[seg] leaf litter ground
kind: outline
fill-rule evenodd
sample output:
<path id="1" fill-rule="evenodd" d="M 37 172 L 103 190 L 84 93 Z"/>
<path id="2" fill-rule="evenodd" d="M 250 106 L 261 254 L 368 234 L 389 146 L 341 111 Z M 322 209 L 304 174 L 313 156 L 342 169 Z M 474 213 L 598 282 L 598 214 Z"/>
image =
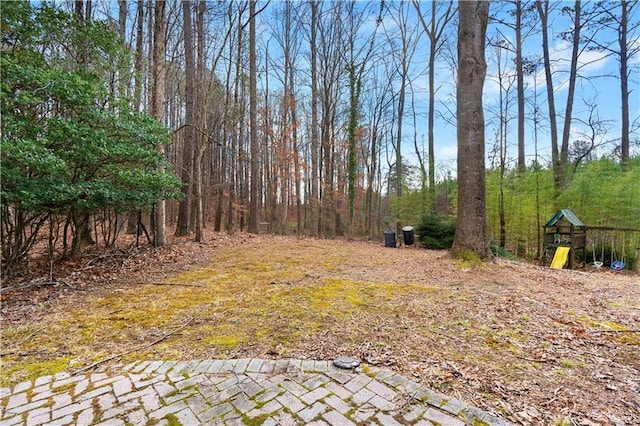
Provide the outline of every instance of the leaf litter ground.
<path id="1" fill-rule="evenodd" d="M 379 243 L 287 237 L 211 234 L 204 245 L 180 238 L 160 249 L 132 249 L 124 236 L 121 249 L 103 253 L 88 252 L 81 258 L 55 267 L 60 284 L 43 286 L 34 283 L 5 283 L 2 294 L 2 385 L 63 370 L 76 371 L 96 363 L 156 359 L 237 358 L 241 357 L 331 359 L 343 354 L 356 357 L 368 364 L 389 368 L 433 388 L 520 424 L 640 424 L 640 278 L 632 273 L 557 270 L 499 259 L 484 265 L 469 265 L 450 258 L 446 252 L 412 248 L 390 249 Z"/>

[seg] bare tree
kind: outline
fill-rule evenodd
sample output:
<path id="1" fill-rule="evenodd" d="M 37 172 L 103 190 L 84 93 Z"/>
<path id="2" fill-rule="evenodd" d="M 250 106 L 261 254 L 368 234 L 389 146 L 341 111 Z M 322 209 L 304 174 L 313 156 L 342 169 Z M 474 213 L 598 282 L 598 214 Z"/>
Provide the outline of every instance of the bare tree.
<path id="1" fill-rule="evenodd" d="M 518 128 L 517 132 L 518 138 L 518 168 L 522 173 L 526 168 L 525 157 L 525 110 L 523 60 L 522 55 L 522 25 L 523 7 L 522 2 L 516 0 L 515 4 L 516 8 L 515 14 L 516 18 L 515 30 L 516 34 L 516 70 L 517 82 Z"/>
<path id="2" fill-rule="evenodd" d="M 499 247 L 505 247 L 507 234 L 506 223 L 504 185 L 505 177 L 507 170 L 508 137 L 510 114 L 511 91 L 513 87 L 514 77 L 518 80 L 518 76 L 511 72 L 507 67 L 508 52 L 510 51 L 509 44 L 498 30 L 497 39 L 490 41 L 494 53 L 493 57 L 496 63 L 497 73 L 495 78 L 498 84 L 499 90 L 497 119 L 498 123 L 498 129 L 496 133 L 496 143 L 493 150 L 493 162 L 492 166 L 498 168 L 499 174 L 498 213 L 500 226 L 499 237 Z"/>
<path id="3" fill-rule="evenodd" d="M 576 83 L 580 42 L 580 34 L 582 26 L 581 19 L 581 0 L 576 0 L 573 12 L 572 52 L 569 79 L 569 85 L 567 95 L 567 99 L 562 137 L 562 142 L 558 167 L 558 176 L 560 188 L 564 187 L 566 183 L 568 162 L 569 142 Z"/>
<path id="4" fill-rule="evenodd" d="M 217 150 L 217 168 L 214 172 L 214 185 L 216 192 L 216 205 L 214 219 L 214 229 L 217 233 L 222 230 L 222 223 L 225 204 L 227 208 L 227 223 L 226 227 L 228 231 L 232 228 L 231 203 L 233 192 L 233 175 L 231 171 L 231 141 L 235 134 L 236 109 L 232 87 L 234 80 L 234 61 L 227 60 L 224 72 L 226 76 L 224 86 L 224 96 L 221 143 Z M 242 9 L 234 15 L 234 3 L 229 2 L 225 16 L 229 35 L 223 45 L 227 48 L 226 55 L 230 58 L 234 57 L 235 47 L 234 34 L 241 35 L 241 27 L 240 22 Z M 235 69 L 239 69 L 239 61 L 236 61 Z"/>
<path id="5" fill-rule="evenodd" d="M 258 168 L 258 155 L 257 122 L 257 99 L 256 80 L 257 76 L 256 53 L 256 33 L 255 16 L 256 12 L 255 5 L 255 1 L 250 1 L 249 6 L 249 68 L 249 103 L 250 135 L 250 194 L 249 215 L 248 232 L 253 233 L 258 233 L 258 196 L 259 192 L 258 187 L 259 183 Z"/>
<path id="6" fill-rule="evenodd" d="M 554 180 L 556 188 L 559 186 L 559 178 L 558 174 L 559 158 L 557 124 L 552 73 L 548 35 L 549 29 L 548 21 L 549 15 L 549 1 L 536 0 L 536 7 L 540 16 L 542 36 L 542 44 L 547 96 L 548 110 L 550 129 L 552 160 L 552 165 L 554 172 Z"/>
<path id="7" fill-rule="evenodd" d="M 396 157 L 395 166 L 395 193 L 398 198 L 402 196 L 404 183 L 403 176 L 403 170 L 402 153 L 401 149 L 403 136 L 403 124 L 405 109 L 407 87 L 410 82 L 410 71 L 412 60 L 422 34 L 418 29 L 410 24 L 409 19 L 409 13 L 410 5 L 400 3 L 398 7 L 400 8 L 394 19 L 398 28 L 398 34 L 393 35 L 393 39 L 399 39 L 400 45 L 394 46 L 394 41 L 389 37 L 389 42 L 394 48 L 395 53 L 393 57 L 396 62 L 396 71 L 399 75 L 400 87 L 398 91 L 397 104 L 397 120 L 395 150 Z M 400 235 L 402 225 L 399 219 L 396 222 L 397 235 Z"/>
<path id="8" fill-rule="evenodd" d="M 275 113 L 272 121 L 265 113 L 265 120 L 269 120 L 268 130 L 271 143 L 269 151 L 271 157 L 270 161 L 265 161 L 265 170 L 272 174 L 265 181 L 268 192 L 270 219 L 273 230 L 280 233 L 288 233 L 290 229 L 289 225 L 295 218 L 296 230 L 300 234 L 302 227 L 301 164 L 298 136 L 298 101 L 296 79 L 297 65 L 302 39 L 299 35 L 301 28 L 300 16 L 303 12 L 300 6 L 296 8 L 292 2 L 283 2 L 274 12 L 271 24 L 273 38 L 277 43 L 277 56 L 268 61 L 268 65 L 274 70 L 275 77 L 279 82 L 281 96 L 271 97 L 279 100 L 272 109 L 267 103 L 264 108 Z"/>
<path id="9" fill-rule="evenodd" d="M 203 191 L 204 180 L 202 162 L 208 143 L 205 139 L 209 136 L 205 130 L 208 126 L 207 101 L 209 97 L 210 86 L 205 83 L 205 59 L 204 48 L 205 44 L 204 23 L 204 17 L 207 6 L 205 2 L 197 2 L 197 9 L 196 31 L 197 43 L 197 85 L 196 104 L 197 116 L 196 118 L 199 131 L 196 135 L 196 143 L 194 155 L 194 175 L 195 241 L 202 242 L 204 238 L 203 229 L 205 225 Z M 214 63 L 211 68 L 216 68 Z"/>
<path id="10" fill-rule="evenodd" d="M 515 42 L 510 41 L 510 38 L 503 35 L 500 29 L 495 30 L 500 33 L 503 48 L 506 48 L 513 52 L 515 56 L 513 60 L 516 67 L 515 74 L 517 81 L 517 166 L 519 171 L 523 172 L 526 166 L 525 151 L 525 120 L 526 116 L 525 107 L 525 86 L 524 82 L 525 72 L 524 68 L 523 45 L 527 37 L 537 30 L 534 13 L 530 13 L 535 10 L 535 6 L 530 2 L 519 0 L 511 0 L 507 3 L 501 3 L 501 5 L 512 5 L 513 9 L 506 10 L 506 14 L 494 14 L 492 19 L 501 24 L 513 30 L 515 34 Z"/>
<path id="11" fill-rule="evenodd" d="M 134 101 L 136 110 L 140 110 L 142 102 L 142 88 L 144 76 L 143 67 L 143 43 L 144 15 L 144 0 L 138 0 L 137 3 L 136 32 L 136 53 L 134 67 L 135 67 L 134 82 Z"/>
<path id="12" fill-rule="evenodd" d="M 320 115 L 320 122 L 321 156 L 322 160 L 321 177 L 322 187 L 320 197 L 321 203 L 320 227 L 324 236 L 334 236 L 341 227 L 341 219 L 337 209 L 338 204 L 337 193 L 337 169 L 339 165 L 336 159 L 336 126 L 339 98 L 341 88 L 339 84 L 343 77 L 345 68 L 342 60 L 345 56 L 346 42 L 344 36 L 345 32 L 342 19 L 345 6 L 343 2 L 330 3 L 330 8 L 320 12 L 317 24 L 319 42 L 317 46 L 318 71 L 319 75 L 318 90 L 321 110 Z"/>
<path id="13" fill-rule="evenodd" d="M 561 191 L 566 184 L 568 161 L 569 142 L 574 102 L 576 81 L 578 74 L 578 59 L 580 54 L 581 30 L 588 21 L 582 21 L 581 4 L 580 0 L 575 1 L 573 8 L 568 6 L 563 7 L 563 13 L 570 14 L 572 21 L 572 28 L 561 34 L 565 39 L 571 40 L 572 46 L 568 83 L 567 97 L 560 150 L 558 147 L 558 142 L 554 87 L 553 86 L 548 35 L 549 2 L 537 0 L 536 5 L 541 21 L 541 27 L 543 39 L 543 52 L 550 125 L 552 156 L 552 164 L 554 172 L 554 185 L 557 191 Z"/>
<path id="14" fill-rule="evenodd" d="M 182 128 L 183 136 L 182 162 L 181 173 L 183 198 L 179 204 L 178 217 L 175 234 L 177 236 L 187 235 L 190 229 L 193 200 L 194 177 L 193 172 L 194 148 L 196 137 L 197 120 L 196 77 L 196 70 L 193 26 L 192 21 L 192 2 L 188 0 L 182 2 L 183 16 L 183 25 L 185 60 L 185 123 Z"/>
<path id="15" fill-rule="evenodd" d="M 524 76 L 525 78 L 523 51 L 523 44 L 525 40 L 537 27 L 532 19 L 533 3 L 520 0 L 512 0 L 507 3 L 512 5 L 513 9 L 507 11 L 506 20 L 495 16 L 491 18 L 513 30 L 515 34 L 515 44 L 510 42 L 508 38 L 501 34 L 504 47 L 510 49 L 515 55 L 514 61 L 516 68 L 517 90 L 517 166 L 519 171 L 523 172 L 526 166 L 525 151 L 525 91 Z"/>
<path id="16" fill-rule="evenodd" d="M 364 232 L 368 235 L 377 234 L 380 223 L 376 219 L 379 213 L 377 209 L 380 204 L 380 192 L 377 187 L 380 183 L 380 157 L 382 149 L 383 134 L 385 130 L 385 122 L 388 110 L 392 108 L 394 100 L 392 90 L 393 81 L 388 76 L 386 66 L 374 66 L 368 73 L 368 77 L 362 93 L 362 127 L 363 133 L 359 150 L 359 156 L 362 160 L 362 169 L 364 190 Z M 383 49 L 379 49 L 372 58 L 372 62 L 377 63 L 387 61 L 389 55 Z"/>
<path id="17" fill-rule="evenodd" d="M 311 10 L 310 35 L 310 51 L 311 95 L 311 174 L 310 178 L 311 182 L 311 193 L 310 197 L 311 211 L 311 236 L 319 236 L 319 146 L 318 123 L 318 87 L 317 64 L 317 55 L 316 50 L 317 42 L 316 38 L 317 36 L 318 4 L 317 0 L 310 0 L 309 5 Z"/>
<path id="18" fill-rule="evenodd" d="M 347 136 L 348 140 L 347 157 L 347 172 L 349 215 L 349 233 L 353 232 L 356 190 L 356 182 L 358 166 L 357 162 L 358 140 L 358 122 L 360 110 L 360 98 L 362 90 L 362 81 L 366 66 L 374 50 L 375 36 L 382 19 L 382 15 L 384 8 L 384 3 L 380 3 L 380 8 L 375 28 L 366 43 L 358 43 L 357 36 L 365 16 L 356 12 L 354 2 L 349 2 L 348 14 L 350 22 L 348 37 L 349 46 L 346 60 L 349 83 L 349 114 Z"/>
<path id="19" fill-rule="evenodd" d="M 436 92 L 435 81 L 435 77 L 436 57 L 443 44 L 443 34 L 446 27 L 456 14 L 456 10 L 453 6 L 453 1 L 442 2 L 438 1 L 433 1 L 429 3 L 431 6 L 429 22 L 427 24 L 420 8 L 420 2 L 417 0 L 413 0 L 413 4 L 417 11 L 419 19 L 426 34 L 429 39 L 429 58 L 428 67 L 429 89 L 428 112 L 428 172 L 429 180 L 428 184 L 430 197 L 430 208 L 434 212 L 436 198 L 435 193 L 436 189 L 435 178 L 435 96 Z"/>

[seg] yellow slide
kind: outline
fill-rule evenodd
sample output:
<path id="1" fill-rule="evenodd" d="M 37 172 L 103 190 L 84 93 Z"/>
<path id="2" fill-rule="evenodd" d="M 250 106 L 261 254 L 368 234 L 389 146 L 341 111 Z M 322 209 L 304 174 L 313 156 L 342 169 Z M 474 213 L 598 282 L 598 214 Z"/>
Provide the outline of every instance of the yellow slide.
<path id="1" fill-rule="evenodd" d="M 562 269 L 566 263 L 568 258 L 569 250 L 570 252 L 570 247 L 557 247 L 552 261 L 550 267 L 556 269 Z"/>

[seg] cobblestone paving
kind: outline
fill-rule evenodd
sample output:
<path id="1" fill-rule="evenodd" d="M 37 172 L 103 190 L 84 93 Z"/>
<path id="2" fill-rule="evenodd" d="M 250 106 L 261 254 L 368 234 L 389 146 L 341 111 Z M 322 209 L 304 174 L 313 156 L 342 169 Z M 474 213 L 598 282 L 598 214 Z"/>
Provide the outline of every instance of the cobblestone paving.
<path id="1" fill-rule="evenodd" d="M 337 369 L 329 361 L 238 359 L 233 360 L 169 361 L 148 361 L 107 367 L 94 373 L 74 375 L 62 373 L 20 383 L 10 388 L 0 388 L 0 425 L 199 425 L 328 425 L 332 426 L 363 425 L 432 425 L 451 426 L 474 425 L 508 425 L 505 421 L 450 397 L 432 391 L 388 370 L 366 367 L 354 371 Z"/>

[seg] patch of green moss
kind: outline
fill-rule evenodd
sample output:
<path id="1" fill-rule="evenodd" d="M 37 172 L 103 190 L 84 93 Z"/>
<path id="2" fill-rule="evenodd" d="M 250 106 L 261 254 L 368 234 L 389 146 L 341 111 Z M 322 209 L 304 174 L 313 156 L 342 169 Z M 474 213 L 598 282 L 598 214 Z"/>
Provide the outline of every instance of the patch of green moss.
<path id="1" fill-rule="evenodd" d="M 592 318 L 587 315 L 583 315 L 577 318 L 577 319 L 582 322 L 592 327 L 601 329 L 610 330 L 616 330 L 620 331 L 629 329 L 625 325 L 610 321 L 603 321 L 597 320 Z"/>
<path id="2" fill-rule="evenodd" d="M 252 418 L 247 416 L 247 414 L 242 414 L 242 423 L 248 426 L 259 426 L 263 424 L 270 416 L 270 414 L 266 413 L 259 416 L 255 417 Z"/>
<path id="3" fill-rule="evenodd" d="M 465 249 L 455 253 L 455 257 L 460 261 L 460 268 L 470 268 L 477 267 L 485 265 L 484 264 L 481 258 L 473 251 L 468 249 Z"/>
<path id="4" fill-rule="evenodd" d="M 237 347 L 237 346 L 244 341 L 238 336 L 236 335 L 213 335 L 203 340 L 207 345 L 215 345 L 220 347 L 224 349 L 229 349 Z"/>
<path id="5" fill-rule="evenodd" d="M 363 373 L 371 377 L 375 377 L 375 374 L 372 372 L 370 367 L 366 364 L 361 364 L 360 367 Z"/>
<path id="6" fill-rule="evenodd" d="M 35 360 L 30 357 L 21 360 L 21 362 L 15 364 L 9 363 L 10 359 L 3 360 L 3 372 L 0 376 L 0 386 L 7 386 L 11 383 L 14 383 L 43 376 L 50 375 L 64 371 L 68 368 L 73 357 L 68 356 L 45 360 Z"/>
<path id="7" fill-rule="evenodd" d="M 640 345 L 640 336 L 636 333 L 622 333 L 624 334 L 619 334 L 615 336 L 618 341 L 624 344 L 637 346 Z"/>
<path id="8" fill-rule="evenodd" d="M 169 413 L 163 418 L 168 421 L 167 426 L 183 426 L 175 414 L 171 413 Z"/>
<path id="9" fill-rule="evenodd" d="M 309 295 L 309 306 L 313 309 L 324 310 L 328 309 L 333 311 L 336 307 L 343 306 L 354 308 L 365 303 L 359 294 L 359 288 L 363 285 L 346 280 L 331 279 L 326 281 L 323 285 L 317 287 Z"/>

